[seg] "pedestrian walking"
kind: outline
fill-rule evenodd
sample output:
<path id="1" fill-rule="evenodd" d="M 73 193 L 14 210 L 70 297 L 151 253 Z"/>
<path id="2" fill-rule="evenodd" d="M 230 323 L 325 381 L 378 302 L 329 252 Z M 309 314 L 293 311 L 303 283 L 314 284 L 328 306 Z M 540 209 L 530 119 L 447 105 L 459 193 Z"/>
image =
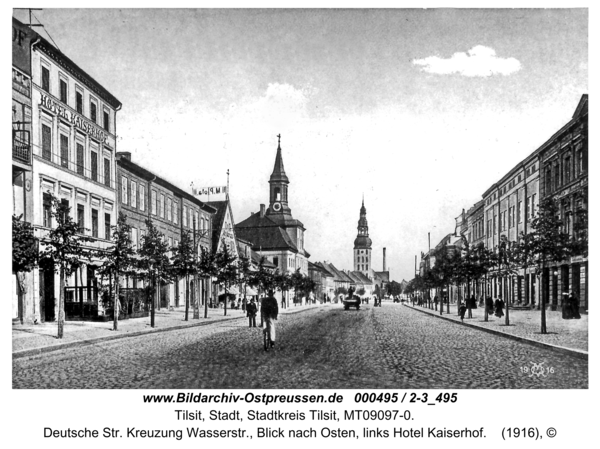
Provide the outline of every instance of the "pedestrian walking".
<path id="1" fill-rule="evenodd" d="M 566 293 L 563 293 L 562 306 L 562 318 L 565 319 L 572 319 L 573 317 L 571 299 L 568 293 L 564 292 Z"/>
<path id="2" fill-rule="evenodd" d="M 435 311 L 439 310 L 438 309 L 438 302 L 439 302 L 437 294 L 436 296 L 435 294 L 434 299 Z"/>
<path id="3" fill-rule="evenodd" d="M 262 300 L 261 307 L 261 312 L 262 320 L 264 324 L 264 328 L 270 330 L 270 335 L 271 347 L 273 347 L 275 343 L 276 334 L 275 329 L 275 320 L 277 320 L 278 314 L 278 306 L 277 301 L 274 296 L 274 291 L 270 289 L 267 296 Z"/>
<path id="4" fill-rule="evenodd" d="M 488 295 L 486 298 L 485 303 L 486 301 L 486 306 L 485 304 L 488 314 L 489 315 L 490 315 L 494 313 L 494 302 L 492 299 L 491 295 Z"/>
<path id="5" fill-rule="evenodd" d="M 467 309 L 467 308 L 464 302 L 463 302 L 460 307 L 459 310 L 459 315 L 462 323 L 464 320 L 465 313 Z"/>
<path id="6" fill-rule="evenodd" d="M 249 327 L 256 327 L 256 321 L 257 307 L 255 302 L 252 298 L 250 302 L 247 306 L 246 309 L 247 315 L 249 319 Z"/>
<path id="7" fill-rule="evenodd" d="M 495 302 L 494 304 L 495 308 L 495 317 L 496 315 L 499 319 L 500 318 L 505 315 L 504 314 L 503 310 L 504 308 L 504 302 L 501 297 L 498 297 Z"/>
<path id="8" fill-rule="evenodd" d="M 572 318 L 577 319 L 581 319 L 581 316 L 579 310 L 579 299 L 578 297 L 573 291 L 569 297 L 569 303 L 571 307 L 571 310 Z"/>
<path id="9" fill-rule="evenodd" d="M 468 316 L 469 319 L 472 318 L 472 309 L 476 308 L 477 306 L 476 299 L 474 295 L 472 295 L 470 299 L 469 297 L 467 304 Z"/>

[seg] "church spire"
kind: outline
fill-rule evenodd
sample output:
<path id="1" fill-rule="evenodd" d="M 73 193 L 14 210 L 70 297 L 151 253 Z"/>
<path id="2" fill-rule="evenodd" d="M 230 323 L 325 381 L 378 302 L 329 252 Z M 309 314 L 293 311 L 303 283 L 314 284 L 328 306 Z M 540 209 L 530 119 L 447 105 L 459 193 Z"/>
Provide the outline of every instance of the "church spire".
<path id="1" fill-rule="evenodd" d="M 274 168 L 270 178 L 270 182 L 284 182 L 289 184 L 289 180 L 285 172 L 283 162 L 282 156 L 282 152 L 280 144 L 281 135 L 278 133 L 278 146 L 275 161 Z"/>

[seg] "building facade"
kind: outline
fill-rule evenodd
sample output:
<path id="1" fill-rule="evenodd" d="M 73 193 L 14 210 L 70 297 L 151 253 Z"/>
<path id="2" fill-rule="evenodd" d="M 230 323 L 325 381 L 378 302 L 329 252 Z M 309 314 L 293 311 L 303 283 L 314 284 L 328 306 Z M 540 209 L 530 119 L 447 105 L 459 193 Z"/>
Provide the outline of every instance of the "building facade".
<path id="1" fill-rule="evenodd" d="M 360 215 L 357 228 L 357 236 L 354 241 L 353 255 L 354 265 L 353 271 L 358 271 L 371 278 L 373 277 L 371 268 L 372 256 L 372 240 L 369 238 L 368 223 L 366 216 L 367 211 L 364 205 L 364 199 L 363 199 L 360 211 Z"/>
<path id="2" fill-rule="evenodd" d="M 183 232 L 187 232 L 196 244 L 199 257 L 202 248 L 210 252 L 212 244 L 211 238 L 212 218 L 216 210 L 198 199 L 193 195 L 162 178 L 133 161 L 129 152 L 118 152 L 117 157 L 117 181 L 119 210 L 127 216 L 128 223 L 131 227 L 131 236 L 134 248 L 138 250 L 147 231 L 146 221 L 151 220 L 154 226 L 164 235 L 170 248 L 178 247 Z M 159 301 L 155 306 L 174 308 L 185 306 L 185 280 L 180 278 L 177 282 L 160 285 Z M 203 304 L 210 292 L 209 280 L 190 278 L 189 290 L 190 294 L 190 304 Z M 132 277 L 126 279 L 125 288 L 133 289 L 142 288 L 143 282 L 139 279 Z"/>
<path id="3" fill-rule="evenodd" d="M 71 216 L 92 240 L 87 246 L 95 251 L 109 247 L 110 227 L 115 225 L 117 212 L 115 175 L 116 129 L 116 116 L 122 105 L 115 97 L 65 55 L 38 34 L 31 44 L 32 114 L 31 122 L 32 168 L 33 172 L 32 187 L 33 212 L 32 219 L 42 249 L 49 230 L 54 226 L 52 214 L 52 197 L 70 206 Z M 102 316 L 105 311 L 98 295 L 97 260 L 87 261 L 72 277 L 66 279 L 65 298 L 65 313 L 67 319 Z M 33 290 L 38 293 L 33 305 L 33 316 L 41 321 L 55 321 L 58 311 L 59 281 L 50 262 L 42 260 L 34 274 Z"/>
<path id="4" fill-rule="evenodd" d="M 277 266 L 280 272 L 293 272 L 298 270 L 308 277 L 308 260 L 310 255 L 305 248 L 305 229 L 303 224 L 292 216 L 288 200 L 289 179 L 284 170 L 281 146 L 279 142 L 276 154 L 274 168 L 269 180 L 269 194 L 270 202 L 268 208 L 261 204 L 259 213 L 252 213 L 250 217 L 235 225 L 235 232 L 241 238 L 253 243 L 253 249 L 260 255 L 268 258 L 270 262 Z"/>
<path id="5" fill-rule="evenodd" d="M 12 212 L 14 216 L 19 217 L 25 222 L 31 223 L 33 215 L 33 179 L 31 133 L 32 112 L 31 45 L 36 35 L 30 28 L 13 18 L 12 27 L 12 181 Z M 33 272 L 27 273 L 12 273 L 12 319 L 16 322 L 32 321 L 34 316 L 33 309 L 34 302 L 33 279 Z"/>
<path id="6" fill-rule="evenodd" d="M 579 228 L 587 225 L 588 197 L 588 95 L 583 95 L 570 121 L 547 141 L 539 151 L 540 168 L 542 179 L 540 185 L 540 197 L 545 198 L 552 198 L 558 202 L 560 219 L 562 223 L 562 229 L 572 238 L 577 239 L 584 230 Z M 589 308 L 588 287 L 588 253 L 583 251 L 579 254 L 575 254 L 568 260 L 549 264 L 542 275 L 542 286 L 553 308 L 560 306 L 565 293 L 573 293 L 580 298 L 580 307 L 585 310 Z"/>

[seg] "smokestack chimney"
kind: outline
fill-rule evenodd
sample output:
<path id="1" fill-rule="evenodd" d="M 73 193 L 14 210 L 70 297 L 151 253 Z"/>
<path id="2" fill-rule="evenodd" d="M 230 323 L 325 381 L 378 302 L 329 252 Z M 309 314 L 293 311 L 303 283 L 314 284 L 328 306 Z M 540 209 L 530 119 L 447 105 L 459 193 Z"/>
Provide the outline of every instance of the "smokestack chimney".
<path id="1" fill-rule="evenodd" d="M 385 273 L 386 269 L 386 249 L 384 246 L 383 251 L 383 270 Z"/>
<path id="2" fill-rule="evenodd" d="M 265 204 L 261 204 L 260 207 L 260 216 L 262 219 L 265 215 Z"/>

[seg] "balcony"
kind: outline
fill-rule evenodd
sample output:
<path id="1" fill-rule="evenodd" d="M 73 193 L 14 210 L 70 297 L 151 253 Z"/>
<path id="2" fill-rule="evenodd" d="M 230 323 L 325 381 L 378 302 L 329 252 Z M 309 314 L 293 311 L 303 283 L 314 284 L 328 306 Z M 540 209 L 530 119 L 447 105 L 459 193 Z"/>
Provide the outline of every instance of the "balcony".
<path id="1" fill-rule="evenodd" d="M 31 165 L 31 147 L 28 139 L 20 138 L 19 134 L 15 134 L 13 137 L 13 146 L 12 155 L 13 159 L 24 164 Z"/>

